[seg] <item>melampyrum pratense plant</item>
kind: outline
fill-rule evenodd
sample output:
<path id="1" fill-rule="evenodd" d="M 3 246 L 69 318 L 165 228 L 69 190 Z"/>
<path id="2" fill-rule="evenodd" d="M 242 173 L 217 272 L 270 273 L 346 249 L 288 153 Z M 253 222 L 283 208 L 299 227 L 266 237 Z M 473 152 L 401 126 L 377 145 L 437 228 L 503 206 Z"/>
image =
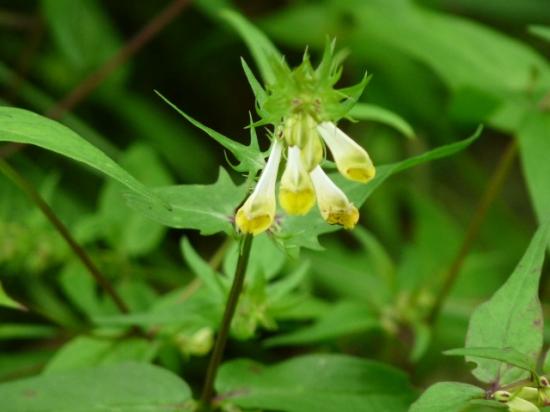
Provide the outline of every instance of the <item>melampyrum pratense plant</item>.
<path id="1" fill-rule="evenodd" d="M 320 64 L 314 68 L 306 51 L 300 65 L 292 70 L 283 59 L 273 56 L 270 60 L 276 81 L 258 92 L 257 111 L 261 118 L 255 125 L 271 125 L 270 137 L 271 145 L 269 158 L 253 192 L 238 210 L 235 219 L 237 227 L 242 233 L 258 234 L 270 228 L 276 217 L 276 185 L 280 164 L 284 158 L 286 162 L 279 185 L 278 198 L 282 208 L 288 215 L 306 215 L 317 202 L 322 217 L 330 224 L 337 224 L 352 230 L 359 218 L 358 209 L 348 199 L 342 190 L 336 186 L 323 170 L 320 164 L 325 160 L 328 148 L 341 174 L 352 181 L 367 183 L 375 176 L 375 168 L 366 150 L 359 145 L 336 126 L 337 122 L 346 116 L 359 97 L 367 83 L 367 76 L 357 85 L 344 89 L 334 88 L 342 73 L 341 58 L 334 54 L 334 41 L 327 45 Z"/>
<path id="2" fill-rule="evenodd" d="M 263 307 L 246 312 L 248 319 L 232 322 L 242 293 L 254 237 L 266 233 L 289 253 L 304 247 L 319 249 L 318 235 L 342 228 L 352 229 L 359 223 L 359 209 L 374 190 L 391 175 L 431 160 L 451 155 L 465 148 L 479 136 L 479 131 L 469 138 L 393 164 L 375 167 L 367 151 L 339 128 L 343 120 L 366 119 L 365 110 L 353 112 L 369 80 L 366 74 L 356 85 L 340 88 L 338 84 L 342 73 L 344 53 L 335 51 L 335 41 L 328 41 L 317 65 L 313 65 L 307 50 L 297 67 L 291 67 L 266 37 L 237 13 L 227 11 L 223 16 L 238 31 L 248 44 L 263 81 L 258 80 L 243 59 L 244 71 L 256 98 L 257 119 L 250 124 L 251 143 L 247 146 L 221 134 L 200 123 L 172 105 L 188 120 L 223 146 L 240 163 L 231 166 L 238 172 L 247 175 L 246 183 L 235 184 L 222 167 L 217 182 L 210 185 L 183 185 L 154 188 L 147 187 L 99 149 L 60 123 L 20 108 L 0 107 L 0 140 L 35 145 L 63 155 L 92 167 L 123 185 L 129 190 L 128 203 L 134 210 L 165 226 L 174 228 L 199 230 L 203 236 L 223 232 L 240 243 L 233 279 L 203 274 L 204 288 L 220 306 L 225 306 L 206 375 L 199 407 L 208 411 L 212 404 L 216 376 L 230 332 L 235 333 L 236 323 L 245 324 L 243 336 L 252 337 L 258 324 L 273 326 Z M 132 312 L 115 290 L 93 265 L 45 203 L 7 163 L 2 161 L 1 170 L 31 196 L 58 229 L 95 279 L 111 297 L 123 315 Z M 217 319 L 213 325 L 199 325 L 194 349 L 203 354 L 211 338 L 211 327 L 218 327 Z M 256 130 L 262 127 L 270 148 L 263 154 L 257 140 Z M 279 295 L 291 292 L 301 274 L 279 288 Z M 269 291 L 263 278 L 257 285 L 263 306 L 267 305 L 264 296 Z M 388 370 L 375 366 L 379 374 L 388 374 Z M 397 396 L 395 401 L 401 403 L 405 401 Z M 191 254 L 184 241 L 184 250 Z"/>

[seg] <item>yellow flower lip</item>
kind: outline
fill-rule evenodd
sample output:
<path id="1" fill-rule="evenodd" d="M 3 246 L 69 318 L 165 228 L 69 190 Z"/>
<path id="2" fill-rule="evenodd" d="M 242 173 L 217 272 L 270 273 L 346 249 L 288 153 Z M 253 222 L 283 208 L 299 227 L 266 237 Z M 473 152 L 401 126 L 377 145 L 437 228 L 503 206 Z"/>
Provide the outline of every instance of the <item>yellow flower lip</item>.
<path id="1" fill-rule="evenodd" d="M 274 140 L 269 158 L 254 190 L 244 203 L 238 210 L 235 217 L 235 223 L 238 229 L 243 233 L 247 233 L 255 235 L 262 233 L 270 227 L 274 221 L 276 209 L 275 186 L 277 177 L 277 173 L 280 161 L 282 148 L 280 143 L 276 140 Z"/>
<path id="2" fill-rule="evenodd" d="M 282 177 L 279 192 L 279 201 L 283 209 L 290 215 L 306 215 L 315 203 L 315 194 L 311 179 L 306 170 L 302 161 L 300 149 L 296 146 L 290 146 L 288 152 L 287 165 Z"/>
<path id="3" fill-rule="evenodd" d="M 359 220 L 359 211 L 347 198 L 343 191 L 335 185 L 319 166 L 318 166 L 310 173 L 317 197 L 319 209 L 322 216 L 327 223 L 340 225 L 347 229 L 353 229 Z"/>
<path id="4" fill-rule="evenodd" d="M 375 168 L 366 150 L 363 148 L 331 122 L 323 122 L 317 126 L 317 130 L 329 148 L 335 160 L 337 167 L 341 174 L 350 180 L 365 183 L 371 180 L 375 175 Z"/>

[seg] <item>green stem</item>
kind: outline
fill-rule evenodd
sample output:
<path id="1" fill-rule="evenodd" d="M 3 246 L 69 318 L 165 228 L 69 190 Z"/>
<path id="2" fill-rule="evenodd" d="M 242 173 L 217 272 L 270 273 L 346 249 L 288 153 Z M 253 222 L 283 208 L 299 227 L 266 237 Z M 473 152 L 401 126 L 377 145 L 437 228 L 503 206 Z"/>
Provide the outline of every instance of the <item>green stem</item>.
<path id="1" fill-rule="evenodd" d="M 508 145 L 502 155 L 499 162 L 486 187 L 467 228 L 465 236 L 461 246 L 444 278 L 443 285 L 435 303 L 428 317 L 428 322 L 433 324 L 437 318 L 445 301 L 453 286 L 461 270 L 465 260 L 479 233 L 485 219 L 491 206 L 501 190 L 507 176 L 510 171 L 518 149 L 517 139 L 513 139 Z"/>
<path id="2" fill-rule="evenodd" d="M 129 311 L 127 306 L 109 281 L 100 271 L 82 247 L 78 244 L 62 221 L 57 216 L 31 183 L 14 169 L 4 160 L 0 159 L 0 171 L 25 193 L 28 195 L 31 200 L 35 203 L 50 222 L 57 230 L 86 268 L 91 275 L 112 299 L 118 308 L 123 313 L 128 313 Z"/>
<path id="3" fill-rule="evenodd" d="M 210 410 L 214 389 L 214 383 L 219 365 L 220 365 L 228 338 L 231 324 L 244 283 L 245 275 L 250 255 L 252 240 L 252 235 L 245 235 L 240 246 L 240 253 L 232 285 L 226 305 L 220 329 L 212 353 L 208 367 L 205 381 L 201 398 L 201 409 L 206 411 Z"/>

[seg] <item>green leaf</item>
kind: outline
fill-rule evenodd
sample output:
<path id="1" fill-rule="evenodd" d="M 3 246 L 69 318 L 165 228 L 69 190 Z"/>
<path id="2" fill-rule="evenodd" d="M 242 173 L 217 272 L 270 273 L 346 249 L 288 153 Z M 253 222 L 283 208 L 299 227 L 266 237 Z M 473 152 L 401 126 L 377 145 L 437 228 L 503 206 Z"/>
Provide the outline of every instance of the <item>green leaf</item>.
<path id="1" fill-rule="evenodd" d="M 367 305 L 353 302 L 342 302 L 334 307 L 322 317 L 310 326 L 303 327 L 293 332 L 285 334 L 280 334 L 265 341 L 268 346 L 304 345 L 336 339 L 343 336 L 355 334 L 367 331 L 375 328 L 380 327 L 380 319 Z"/>
<path id="2" fill-rule="evenodd" d="M 0 385 L 0 396 L 3 408 L 6 412 L 24 411 L 29 412 L 133 412 L 140 411 L 153 412 L 182 411 L 191 410 L 191 392 L 186 383 L 172 373 L 155 366 L 129 363 L 40 376 Z"/>
<path id="3" fill-rule="evenodd" d="M 546 224 L 537 231 L 523 257 L 512 274 L 503 286 L 486 302 L 478 307 L 471 316 L 466 342 L 466 348 L 478 347 L 511 348 L 524 354 L 535 362 L 539 355 L 542 348 L 543 339 L 543 323 L 542 310 L 538 296 L 539 280 L 545 253 L 550 237 L 550 224 Z M 480 381 L 488 383 L 492 382 L 506 384 L 524 377 L 527 373 L 522 370 L 504 364 L 500 361 L 467 357 L 466 360 L 475 362 L 478 366 L 472 372 Z"/>
<path id="4" fill-rule="evenodd" d="M 537 25 L 532 25 L 528 26 L 528 32 L 542 39 L 550 42 L 550 28 L 549 26 Z"/>
<path id="5" fill-rule="evenodd" d="M 352 118 L 359 120 L 374 121 L 382 123 L 392 127 L 403 134 L 405 137 L 414 138 L 415 134 L 411 125 L 405 120 L 394 112 L 375 105 L 362 103 L 358 103 L 349 111 L 348 115 Z"/>
<path id="6" fill-rule="evenodd" d="M 548 178 L 550 175 L 550 162 L 548 162 L 548 155 L 550 152 L 550 113 L 536 111 L 532 111 L 525 119 L 518 133 L 522 165 L 528 188 L 539 223 L 543 224 L 550 219 L 550 191 L 548 188 Z"/>
<path id="7" fill-rule="evenodd" d="M 509 364 L 536 374 L 536 367 L 533 358 L 519 352 L 512 348 L 480 347 L 470 347 L 466 348 L 459 348 L 445 351 L 444 354 L 454 356 L 466 356 L 470 358 L 478 358 L 496 360 Z"/>
<path id="8" fill-rule="evenodd" d="M 272 67 L 272 61 L 275 59 L 281 59 L 282 56 L 266 35 L 259 30 L 239 13 L 231 10 L 223 10 L 219 15 L 235 29 L 247 45 L 259 69 L 263 79 L 266 84 L 272 84 L 276 82 L 276 77 Z"/>
<path id="9" fill-rule="evenodd" d="M 57 122 L 29 111 L 12 107 L 0 107 L 0 141 L 7 141 L 35 145 L 62 155 L 83 163 L 116 180 L 128 188 L 152 201 L 160 201 L 157 197 L 153 195 L 151 191 L 101 151 L 65 126 Z"/>
<path id="10" fill-rule="evenodd" d="M 377 167 L 375 178 L 367 184 L 356 183 L 348 180 L 339 174 L 334 174 L 330 176 L 334 181 L 347 195 L 352 202 L 358 207 L 362 206 L 369 196 L 387 179 L 394 174 L 424 163 L 453 155 L 465 149 L 480 136 L 482 130 L 480 126 L 473 135 L 461 141 L 442 146 L 417 156 L 409 158 L 397 163 Z M 283 218 L 281 230 L 277 235 L 279 239 L 290 251 L 305 247 L 313 249 L 322 249 L 318 241 L 317 237 L 322 234 L 338 230 L 339 226 L 331 226 L 325 223 L 316 209 L 305 216 L 294 217 L 288 216 Z"/>
<path id="11" fill-rule="evenodd" d="M 238 186 L 234 184 L 226 171 L 220 167 L 220 173 L 217 181 L 210 185 L 185 185 L 171 186 L 154 190 L 155 194 L 162 197 L 170 206 L 170 210 L 161 205 L 141 196 L 136 196 L 131 193 L 127 195 L 129 206 L 155 221 L 168 227 L 194 229 L 200 230 L 201 234 L 207 235 L 219 232 L 234 233 L 232 219 L 235 210 L 243 199 L 246 193 L 245 185 Z"/>
<path id="12" fill-rule="evenodd" d="M 469 404 L 471 400 L 478 398 L 484 398 L 486 392 L 480 388 L 470 385 L 462 383 L 450 382 L 440 382 L 429 387 L 415 403 L 411 407 L 409 412 L 464 412 Z"/>
<path id="13" fill-rule="evenodd" d="M 232 139 L 227 137 L 204 125 L 185 113 L 161 94 L 157 90 L 156 92 L 161 99 L 162 99 L 171 107 L 192 124 L 204 132 L 232 153 L 236 159 L 240 161 L 240 165 L 234 166 L 235 171 L 246 172 L 253 176 L 265 166 L 265 160 L 263 155 L 259 149 L 253 135 L 249 146 L 246 146 Z"/>
<path id="14" fill-rule="evenodd" d="M 155 354 L 156 346 L 153 342 L 138 338 L 130 338 L 117 340 L 109 337 L 102 338 L 96 337 L 79 336 L 62 346 L 48 363 L 43 373 L 49 374 L 104 365 L 125 363 L 130 361 L 143 362 L 149 362 Z"/>
<path id="15" fill-rule="evenodd" d="M 221 398 L 244 408 L 254 408 L 287 412 L 307 412 L 362 411 L 393 412 L 406 411 L 411 400 L 412 392 L 406 377 L 403 373 L 393 368 L 376 362 L 340 355 L 310 355 L 294 358 L 272 366 L 265 366 L 253 361 L 244 359 L 228 362 L 221 367 L 216 384 L 216 388 Z"/>

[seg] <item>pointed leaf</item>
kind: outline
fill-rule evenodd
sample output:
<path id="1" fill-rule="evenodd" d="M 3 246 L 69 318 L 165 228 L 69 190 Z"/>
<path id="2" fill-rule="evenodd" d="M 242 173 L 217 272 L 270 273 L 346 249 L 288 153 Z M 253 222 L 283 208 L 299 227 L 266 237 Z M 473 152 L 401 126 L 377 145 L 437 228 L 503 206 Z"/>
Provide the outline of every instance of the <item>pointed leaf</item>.
<path id="1" fill-rule="evenodd" d="M 258 172 L 257 171 L 263 168 L 266 163 L 262 154 L 252 141 L 250 147 L 239 143 L 204 125 L 185 113 L 165 97 L 157 91 L 156 93 L 170 106 L 196 127 L 200 129 L 215 140 L 234 155 L 241 163 L 234 169 L 241 172 L 248 172 L 254 175 Z"/>
<path id="2" fill-rule="evenodd" d="M 217 181 L 210 185 L 179 185 L 156 189 L 154 192 L 170 205 L 170 210 L 143 197 L 131 194 L 127 195 L 129 206 L 144 214 L 151 219 L 168 227 L 194 229 L 200 230 L 203 235 L 207 235 L 219 232 L 234 233 L 232 221 L 235 210 L 246 194 L 246 185 L 235 185 L 225 170 L 220 168 L 220 173 Z"/>
<path id="3" fill-rule="evenodd" d="M 116 180 L 128 188 L 152 201 L 158 201 L 157 197 L 153 195 L 151 191 L 110 158 L 97 148 L 68 128 L 60 123 L 26 110 L 12 107 L 0 107 L 0 141 L 7 141 L 35 145 L 62 155 L 83 163 Z"/>
<path id="4" fill-rule="evenodd" d="M 539 280 L 545 253 L 550 237 L 550 224 L 546 224 L 537 231 L 523 257 L 512 274 L 506 282 L 490 299 L 475 310 L 470 320 L 466 342 L 466 348 L 480 347 L 511 348 L 526 355 L 535 362 L 541 352 L 543 340 L 543 322 L 541 305 L 538 296 Z M 466 360 L 475 362 L 478 366 L 472 372 L 481 382 L 506 384 L 519 379 L 527 375 L 524 371 L 504 364 L 500 361 L 467 357 Z"/>

